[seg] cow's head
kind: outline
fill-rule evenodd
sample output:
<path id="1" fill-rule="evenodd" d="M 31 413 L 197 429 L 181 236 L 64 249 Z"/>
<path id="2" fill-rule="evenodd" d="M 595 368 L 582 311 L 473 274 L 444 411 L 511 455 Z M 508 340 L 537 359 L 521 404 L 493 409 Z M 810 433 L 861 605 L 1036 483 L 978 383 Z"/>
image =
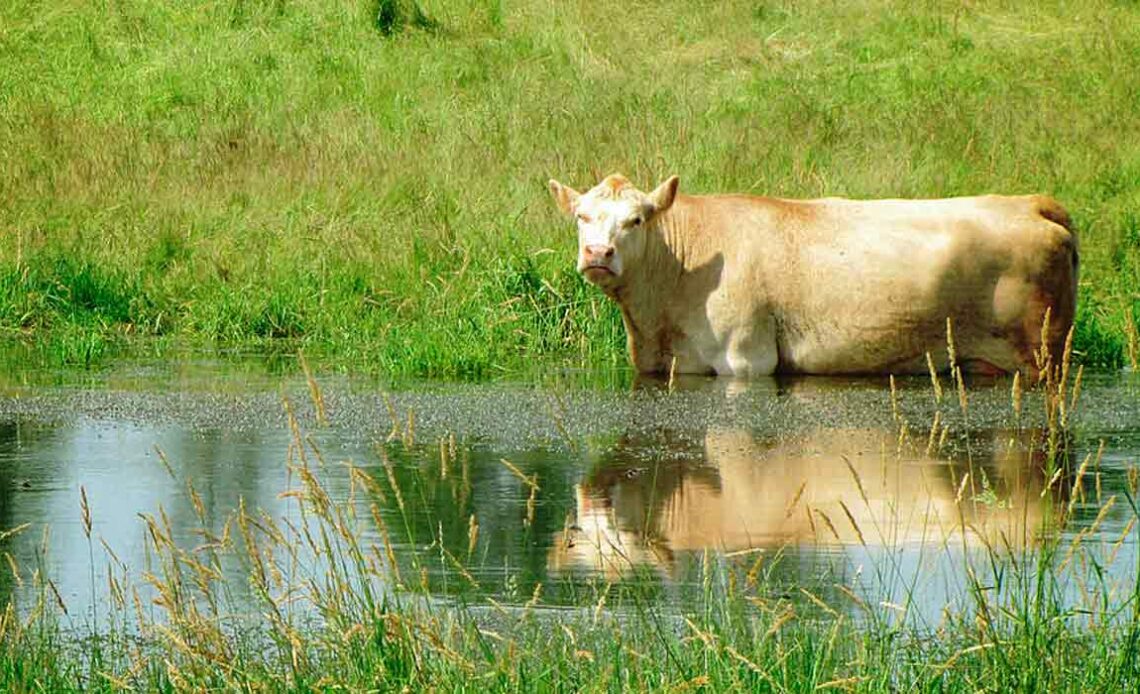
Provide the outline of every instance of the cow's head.
<path id="1" fill-rule="evenodd" d="M 672 176 L 649 194 L 638 190 L 625 178 L 615 173 L 584 194 L 551 179 L 549 187 L 558 205 L 563 212 L 577 219 L 579 247 L 577 268 L 587 280 L 604 288 L 618 282 L 625 270 L 638 262 L 646 247 L 646 236 L 655 217 L 668 209 L 673 203 L 678 185 L 678 176 Z"/>

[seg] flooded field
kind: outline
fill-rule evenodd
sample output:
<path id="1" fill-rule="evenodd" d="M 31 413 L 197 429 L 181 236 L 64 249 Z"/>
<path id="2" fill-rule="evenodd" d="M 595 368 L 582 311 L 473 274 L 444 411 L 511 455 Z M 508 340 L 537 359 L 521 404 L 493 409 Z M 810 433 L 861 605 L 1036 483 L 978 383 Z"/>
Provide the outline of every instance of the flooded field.
<path id="1" fill-rule="evenodd" d="M 363 564 L 385 575 L 385 591 L 413 585 L 440 599 L 496 606 L 568 607 L 634 589 L 640 600 L 670 610 L 683 608 L 712 565 L 767 577 L 766 590 L 809 609 L 859 613 L 874 605 L 931 626 L 971 600 L 971 589 L 1005 590 L 999 556 L 1016 563 L 1044 541 L 1060 542 L 1053 560 L 1063 603 L 1080 606 L 1094 581 L 1106 604 L 1133 591 L 1138 560 L 1133 466 L 1140 462 L 1140 385 L 1127 374 L 1084 374 L 1079 393 L 1066 394 L 1065 427 L 1049 427 L 1039 393 L 1013 397 L 1010 378 L 970 381 L 964 399 L 943 379 L 939 397 L 930 380 L 843 379 L 639 381 L 626 374 L 562 373 L 529 383 L 413 384 L 395 390 L 372 380 L 335 376 L 276 375 L 259 362 L 189 360 L 176 363 L 133 361 L 96 373 L 56 373 L 9 368 L 0 388 L 0 546 L 0 601 L 29 609 L 45 576 L 71 618 L 81 625 L 96 620 L 122 584 L 136 585 L 148 604 L 154 599 L 155 533 L 188 552 L 204 552 L 239 534 L 235 516 L 241 506 L 264 534 L 293 536 L 304 549 L 275 565 L 283 571 L 319 576 L 332 554 L 305 533 L 311 519 L 299 502 L 331 504 L 360 535 Z M 251 562 L 229 557 L 217 563 L 229 586 L 227 610 L 252 609 Z"/>

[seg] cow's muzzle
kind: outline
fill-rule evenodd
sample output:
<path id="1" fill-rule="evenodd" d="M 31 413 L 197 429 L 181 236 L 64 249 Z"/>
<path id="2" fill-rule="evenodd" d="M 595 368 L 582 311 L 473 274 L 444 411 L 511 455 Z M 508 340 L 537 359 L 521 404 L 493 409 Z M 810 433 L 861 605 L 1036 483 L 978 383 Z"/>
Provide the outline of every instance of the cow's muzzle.
<path id="1" fill-rule="evenodd" d="M 615 253 L 615 248 L 611 245 L 586 245 L 582 251 L 586 266 L 604 265 L 608 265 Z"/>
<path id="2" fill-rule="evenodd" d="M 607 275 L 616 275 L 613 263 L 616 249 L 611 245 L 589 245 L 582 248 L 581 271 L 589 280 L 600 279 Z"/>

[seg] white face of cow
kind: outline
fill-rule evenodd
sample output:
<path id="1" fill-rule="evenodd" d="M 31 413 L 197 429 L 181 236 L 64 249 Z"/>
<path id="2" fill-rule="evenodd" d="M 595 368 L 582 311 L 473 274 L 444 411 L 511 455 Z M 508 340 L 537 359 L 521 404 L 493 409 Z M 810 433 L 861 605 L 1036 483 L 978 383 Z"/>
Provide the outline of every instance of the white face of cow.
<path id="1" fill-rule="evenodd" d="M 576 218 L 578 229 L 578 269 L 588 281 L 604 288 L 617 283 L 628 268 L 636 263 L 643 254 L 648 230 L 656 216 L 668 209 L 672 204 L 676 193 L 678 180 L 675 175 L 649 194 L 637 190 L 621 174 L 610 175 L 587 193 L 582 194 L 553 180 L 549 184 L 552 193 L 563 212 Z"/>

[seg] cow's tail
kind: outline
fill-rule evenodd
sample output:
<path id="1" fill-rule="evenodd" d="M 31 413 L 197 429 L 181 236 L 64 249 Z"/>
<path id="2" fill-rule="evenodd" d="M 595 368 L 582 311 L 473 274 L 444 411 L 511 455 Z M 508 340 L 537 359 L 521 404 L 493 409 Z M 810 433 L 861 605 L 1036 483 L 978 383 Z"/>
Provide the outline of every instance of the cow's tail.
<path id="1" fill-rule="evenodd" d="M 1067 231 L 1069 236 L 1067 244 L 1069 248 L 1071 259 L 1071 268 L 1073 280 L 1073 289 L 1075 293 L 1079 270 L 1079 243 L 1076 231 L 1069 214 L 1056 200 L 1047 196 L 1037 196 L 1037 212 L 1041 217 L 1062 227 Z"/>
<path id="2" fill-rule="evenodd" d="M 1080 263 L 1079 244 L 1078 236 L 1069 214 L 1056 200 L 1047 196 L 1036 196 L 1036 211 L 1039 216 L 1058 226 L 1054 250 L 1056 254 L 1049 278 L 1056 293 L 1051 297 L 1052 311 L 1050 338 L 1050 352 L 1058 361 L 1062 356 L 1065 342 L 1075 319 L 1076 313 Z"/>

